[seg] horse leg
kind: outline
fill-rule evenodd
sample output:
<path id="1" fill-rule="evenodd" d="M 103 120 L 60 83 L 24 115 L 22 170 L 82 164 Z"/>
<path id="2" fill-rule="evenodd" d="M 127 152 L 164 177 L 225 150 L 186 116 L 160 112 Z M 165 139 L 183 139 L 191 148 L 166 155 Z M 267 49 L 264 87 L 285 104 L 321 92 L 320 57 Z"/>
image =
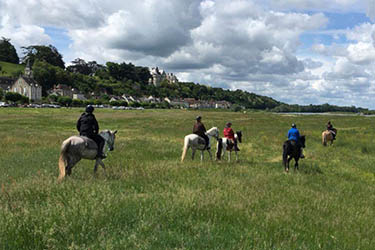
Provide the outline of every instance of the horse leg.
<path id="1" fill-rule="evenodd" d="M 192 160 L 194 160 L 194 156 L 195 156 L 196 149 L 193 149 L 192 147 Z"/>
<path id="2" fill-rule="evenodd" d="M 236 162 L 238 162 L 238 153 L 235 149 Z"/>
<path id="3" fill-rule="evenodd" d="M 202 150 L 201 153 L 201 163 L 203 161 L 204 157 L 204 150 Z"/>
<path id="4" fill-rule="evenodd" d="M 81 158 L 79 158 L 73 157 L 69 159 L 68 162 L 67 166 L 66 167 L 66 173 L 69 177 L 70 176 L 72 172 L 72 168 L 76 165 L 75 164 L 81 160 Z"/>
<path id="5" fill-rule="evenodd" d="M 211 150 L 207 150 L 211 161 L 212 161 L 212 155 L 210 151 Z M 203 155 L 203 150 L 202 153 Z"/>
<path id="6" fill-rule="evenodd" d="M 298 167 L 298 159 L 295 158 L 295 163 L 294 170 L 299 170 Z"/>
<path id="7" fill-rule="evenodd" d="M 106 169 L 104 164 L 101 158 L 97 158 L 95 163 L 94 170 L 94 174 L 96 174 L 98 165 L 101 165 L 103 169 L 105 174 L 106 174 Z"/>
<path id="8" fill-rule="evenodd" d="M 231 160 L 231 150 L 228 150 L 228 162 L 232 161 Z"/>
<path id="9" fill-rule="evenodd" d="M 290 155 L 287 161 L 287 164 L 285 170 L 287 172 L 289 172 L 289 165 L 292 158 Z"/>

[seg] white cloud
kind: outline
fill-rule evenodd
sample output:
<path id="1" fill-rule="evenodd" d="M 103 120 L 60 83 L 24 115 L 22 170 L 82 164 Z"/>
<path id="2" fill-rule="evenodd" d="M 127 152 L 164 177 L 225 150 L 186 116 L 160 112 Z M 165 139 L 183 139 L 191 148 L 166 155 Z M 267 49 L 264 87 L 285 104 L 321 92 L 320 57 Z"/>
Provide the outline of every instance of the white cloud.
<path id="1" fill-rule="evenodd" d="M 130 61 L 137 65 L 150 66 L 159 66 L 176 74 L 182 80 L 197 82 L 233 89 L 242 89 L 264 95 L 268 95 L 285 102 L 303 104 L 328 102 L 333 104 L 369 106 L 368 101 L 375 92 L 375 84 L 373 80 L 375 73 L 375 26 L 370 23 L 358 24 L 354 29 L 322 30 L 329 22 L 328 17 L 318 12 L 331 11 L 342 13 L 352 11 L 366 13 L 372 19 L 375 15 L 374 0 L 267 0 L 168 0 L 164 1 L 152 0 L 120 0 L 108 2 L 97 0 L 84 1 L 32 0 L 0 0 L 0 35 L 11 39 L 12 43 L 19 47 L 35 44 L 49 44 L 54 40 L 47 33 L 49 27 L 65 30 L 70 39 L 69 52 L 63 56 L 67 63 L 77 57 L 102 63 L 109 61 L 126 62 Z M 317 40 L 311 48 L 304 49 L 305 55 L 300 56 L 301 34 L 319 35 L 332 37 L 335 42 L 328 44 Z"/>

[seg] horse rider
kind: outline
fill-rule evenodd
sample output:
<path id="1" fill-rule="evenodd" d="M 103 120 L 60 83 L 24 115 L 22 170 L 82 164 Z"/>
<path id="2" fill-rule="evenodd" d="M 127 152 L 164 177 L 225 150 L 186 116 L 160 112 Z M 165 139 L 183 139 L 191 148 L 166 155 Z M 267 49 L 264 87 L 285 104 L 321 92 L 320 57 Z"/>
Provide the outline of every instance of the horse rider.
<path id="1" fill-rule="evenodd" d="M 203 123 L 201 122 L 202 118 L 201 116 L 197 116 L 196 119 L 196 123 L 194 125 L 193 130 L 193 134 L 195 134 L 201 137 L 205 140 L 205 149 L 210 149 L 209 143 L 209 139 L 207 135 L 204 133 L 206 133 L 206 129 Z"/>
<path id="2" fill-rule="evenodd" d="M 303 154 L 302 149 L 302 145 L 301 145 L 299 140 L 300 138 L 300 134 L 298 129 L 297 128 L 296 124 L 293 123 L 290 130 L 288 132 L 288 139 L 291 143 L 292 145 L 297 146 L 298 149 L 300 153 L 300 158 L 304 158 L 305 156 Z"/>
<path id="3" fill-rule="evenodd" d="M 93 105 L 88 105 L 86 108 L 85 112 L 81 115 L 77 122 L 77 123 L 76 127 L 80 134 L 80 136 L 85 136 L 95 141 L 98 147 L 97 157 L 98 157 L 103 159 L 107 157 L 103 154 L 103 150 L 105 142 L 104 138 L 103 138 L 98 134 L 99 132 L 99 126 L 97 121 L 93 113 L 94 109 Z"/>
<path id="4" fill-rule="evenodd" d="M 328 131 L 332 134 L 333 138 L 333 140 L 337 139 L 335 138 L 336 136 L 336 131 L 337 131 L 333 126 L 329 120 L 326 126 Z"/>
<path id="5" fill-rule="evenodd" d="M 231 122 L 227 122 L 225 127 L 223 131 L 224 137 L 228 139 L 230 142 L 234 144 L 234 147 L 235 151 L 240 151 L 239 147 L 238 149 L 237 141 L 235 137 L 235 135 L 233 129 L 231 128 L 232 124 Z"/>

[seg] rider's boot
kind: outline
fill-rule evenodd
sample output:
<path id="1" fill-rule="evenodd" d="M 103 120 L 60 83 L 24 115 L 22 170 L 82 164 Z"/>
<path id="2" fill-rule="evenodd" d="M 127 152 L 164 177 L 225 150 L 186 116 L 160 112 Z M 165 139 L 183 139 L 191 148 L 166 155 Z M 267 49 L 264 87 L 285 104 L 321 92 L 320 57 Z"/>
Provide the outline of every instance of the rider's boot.
<path id="1" fill-rule="evenodd" d="M 105 159 L 106 157 L 106 156 L 103 152 L 103 150 L 105 142 L 103 142 L 99 144 L 98 147 L 97 157 L 102 158 L 100 159 Z"/>

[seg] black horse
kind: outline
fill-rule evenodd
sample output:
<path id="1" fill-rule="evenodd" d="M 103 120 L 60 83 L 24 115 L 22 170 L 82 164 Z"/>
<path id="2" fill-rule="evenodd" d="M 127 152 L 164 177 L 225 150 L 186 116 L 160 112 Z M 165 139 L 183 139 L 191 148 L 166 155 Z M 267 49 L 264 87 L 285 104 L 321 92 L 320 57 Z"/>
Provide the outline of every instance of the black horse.
<path id="1" fill-rule="evenodd" d="M 284 142 L 283 147 L 283 164 L 286 172 L 290 171 L 289 170 L 289 162 L 290 162 L 293 157 L 295 161 L 295 170 L 297 169 L 298 171 L 298 161 L 300 157 L 300 150 L 301 150 L 298 146 L 294 141 L 293 141 L 288 140 Z M 305 137 L 303 134 L 300 138 L 299 143 L 300 143 L 300 147 L 305 148 Z"/>

